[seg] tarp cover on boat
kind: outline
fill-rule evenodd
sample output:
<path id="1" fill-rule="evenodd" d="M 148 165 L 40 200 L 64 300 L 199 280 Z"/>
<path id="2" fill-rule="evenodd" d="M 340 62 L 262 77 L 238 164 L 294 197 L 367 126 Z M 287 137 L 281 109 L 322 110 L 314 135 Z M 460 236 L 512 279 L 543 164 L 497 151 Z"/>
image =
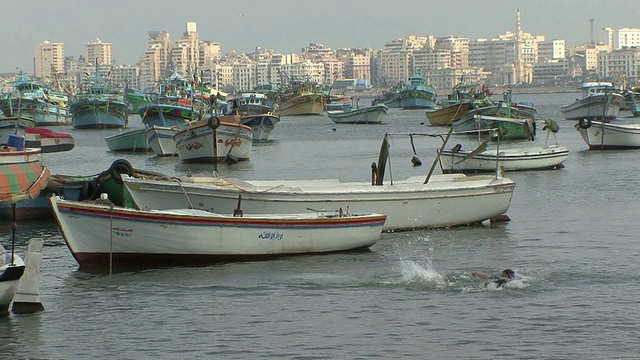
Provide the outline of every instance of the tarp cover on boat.
<path id="1" fill-rule="evenodd" d="M 24 201 L 35 198 L 43 188 L 47 185 L 47 181 L 50 175 L 49 168 L 38 162 L 32 162 L 28 163 L 6 164 L 0 164 L 0 202 L 5 202 L 14 203 Z"/>

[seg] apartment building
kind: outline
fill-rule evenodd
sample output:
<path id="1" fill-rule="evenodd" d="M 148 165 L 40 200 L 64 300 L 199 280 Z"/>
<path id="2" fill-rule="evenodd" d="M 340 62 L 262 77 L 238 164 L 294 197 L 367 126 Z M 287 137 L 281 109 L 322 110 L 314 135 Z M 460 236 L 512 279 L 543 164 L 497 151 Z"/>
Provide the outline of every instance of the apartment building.
<path id="1" fill-rule="evenodd" d="M 62 74 L 64 71 L 64 43 L 53 43 L 47 40 L 35 46 L 34 69 L 34 73 L 35 77 L 50 77 L 54 74 Z"/>
<path id="2" fill-rule="evenodd" d="M 598 54 L 598 76 L 602 79 L 608 79 L 618 84 L 627 83 L 632 84 L 636 84 L 640 83 L 640 48 L 627 48 L 615 50 L 611 52 L 605 52 L 603 51 Z"/>
<path id="3" fill-rule="evenodd" d="M 103 42 L 98 38 L 94 41 L 90 42 L 85 45 L 85 50 L 84 54 L 85 58 L 90 64 L 96 65 L 112 65 L 112 44 Z"/>

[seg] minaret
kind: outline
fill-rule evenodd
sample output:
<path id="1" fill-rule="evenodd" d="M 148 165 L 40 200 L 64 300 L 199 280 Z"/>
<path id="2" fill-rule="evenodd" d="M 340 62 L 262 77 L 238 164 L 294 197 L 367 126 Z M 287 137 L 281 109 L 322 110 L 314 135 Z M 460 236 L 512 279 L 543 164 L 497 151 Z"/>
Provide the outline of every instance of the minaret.
<path id="1" fill-rule="evenodd" d="M 520 84 L 524 82 L 525 72 L 524 67 L 524 63 L 522 58 L 522 54 L 523 34 L 520 13 L 518 7 L 517 11 L 516 22 L 516 28 L 515 51 L 515 65 L 514 84 Z"/>

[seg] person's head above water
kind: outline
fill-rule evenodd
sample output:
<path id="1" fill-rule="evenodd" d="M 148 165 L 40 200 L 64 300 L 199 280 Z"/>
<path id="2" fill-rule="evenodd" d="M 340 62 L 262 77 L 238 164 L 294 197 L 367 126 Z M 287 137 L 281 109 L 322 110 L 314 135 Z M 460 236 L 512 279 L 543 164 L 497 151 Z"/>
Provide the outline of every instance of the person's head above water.
<path id="1" fill-rule="evenodd" d="M 514 271 L 511 269 L 506 269 L 502 271 L 501 276 L 506 277 L 510 279 L 513 279 L 515 275 Z"/>

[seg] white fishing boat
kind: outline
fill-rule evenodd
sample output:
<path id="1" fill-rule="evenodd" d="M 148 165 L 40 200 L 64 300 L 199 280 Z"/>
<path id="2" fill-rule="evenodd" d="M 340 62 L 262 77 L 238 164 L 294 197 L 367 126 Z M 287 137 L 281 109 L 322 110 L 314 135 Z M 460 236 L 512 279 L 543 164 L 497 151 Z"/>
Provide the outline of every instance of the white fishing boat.
<path id="1" fill-rule="evenodd" d="M 634 123 L 624 123 L 606 122 L 587 119 L 583 119 L 574 125 L 576 129 L 591 150 L 629 149 L 635 149 L 640 148 L 640 124 Z"/>
<path id="2" fill-rule="evenodd" d="M 6 252 L 6 250 L 0 244 L 0 317 L 7 313 L 16 292 L 20 279 L 24 273 L 25 268 L 25 264 L 21 257 L 14 253 L 13 255 Z"/>
<path id="3" fill-rule="evenodd" d="M 292 212 L 303 212 L 309 209 L 328 210 L 347 209 L 351 211 L 383 213 L 388 216 L 384 229 L 388 231 L 421 228 L 444 227 L 481 222 L 503 214 L 509 209 L 515 184 L 511 179 L 489 175 L 468 176 L 463 174 L 444 174 L 413 177 L 399 181 L 391 180 L 383 181 L 389 143 L 385 135 L 373 182 L 344 182 L 334 179 L 292 180 L 276 180 L 258 181 L 215 177 L 187 177 L 170 179 L 135 179 L 124 176 L 123 180 L 136 205 L 141 209 L 168 209 L 178 207 L 191 207 L 219 213 L 228 213 L 235 209 L 238 197 L 242 196 L 242 207 L 246 214 L 261 214 Z"/>
<path id="4" fill-rule="evenodd" d="M 494 172 L 497 164 L 507 172 L 514 171 L 558 169 L 562 167 L 568 156 L 569 150 L 567 147 L 559 145 L 550 145 L 545 147 L 535 146 L 520 148 L 505 149 L 498 147 L 475 153 L 471 151 L 459 149 L 444 150 L 441 154 L 441 163 L 443 168 L 443 172 L 447 173 L 464 172 L 468 173 L 481 172 Z"/>
<path id="5" fill-rule="evenodd" d="M 240 118 L 241 124 L 251 127 L 253 134 L 253 140 L 263 141 L 268 140 L 269 136 L 274 129 L 276 124 L 280 121 L 280 117 L 276 115 L 269 113 L 262 113 L 264 114 L 244 115 Z"/>
<path id="6" fill-rule="evenodd" d="M 144 135 L 151 149 L 158 156 L 176 156 L 177 152 L 175 144 L 175 136 L 181 128 L 178 126 L 166 126 L 152 125 L 145 129 Z"/>
<path id="7" fill-rule="evenodd" d="M 492 172 L 501 167 L 505 171 L 546 170 L 564 168 L 563 164 L 568 157 L 569 151 L 567 147 L 559 145 L 555 134 L 559 128 L 556 122 L 546 119 L 544 129 L 549 129 L 547 139 L 544 146 L 521 145 L 512 143 L 506 146 L 492 140 L 501 136 L 487 134 L 487 138 L 471 150 L 464 149 L 461 143 L 448 150 L 440 150 L 440 165 L 444 173 L 454 173 L 461 172 L 465 173 Z M 548 143 L 551 133 L 555 141 L 552 145 Z M 488 149 L 489 142 L 495 143 Z M 487 132 L 493 132 L 498 130 L 491 130 Z"/>
<path id="8" fill-rule="evenodd" d="M 143 211 L 135 209 L 116 207 L 104 200 L 96 203 L 68 201 L 53 195 L 50 202 L 68 247 L 81 268 L 95 268 L 112 266 L 126 266 L 212 263 L 225 261 L 262 260 L 288 255 L 327 253 L 367 248 L 378 242 L 386 216 L 382 214 L 356 213 L 345 210 L 338 212 L 318 212 L 306 210 L 299 214 L 243 215 L 238 208 L 229 216 L 193 209 Z"/>
<path id="9" fill-rule="evenodd" d="M 218 118 L 212 116 L 205 120 L 200 121 L 188 127 L 177 132 L 174 137 L 177 154 L 182 161 L 189 162 L 232 162 L 249 160 L 252 147 L 253 135 L 253 130 L 248 126 L 236 123 L 224 122 L 219 122 Z"/>
<path id="10" fill-rule="evenodd" d="M 387 105 L 381 104 L 372 106 L 360 108 L 350 108 L 343 110 L 328 111 L 327 113 L 329 118 L 335 123 L 340 124 L 380 124 L 386 116 L 388 109 Z"/>
<path id="11" fill-rule="evenodd" d="M 616 118 L 620 109 L 625 106 L 625 98 L 616 90 L 611 82 L 588 82 L 583 84 L 580 88 L 582 92 L 582 97 L 577 99 L 572 103 L 561 107 L 561 111 L 566 119 L 573 120 L 590 119 L 611 120 Z"/>

